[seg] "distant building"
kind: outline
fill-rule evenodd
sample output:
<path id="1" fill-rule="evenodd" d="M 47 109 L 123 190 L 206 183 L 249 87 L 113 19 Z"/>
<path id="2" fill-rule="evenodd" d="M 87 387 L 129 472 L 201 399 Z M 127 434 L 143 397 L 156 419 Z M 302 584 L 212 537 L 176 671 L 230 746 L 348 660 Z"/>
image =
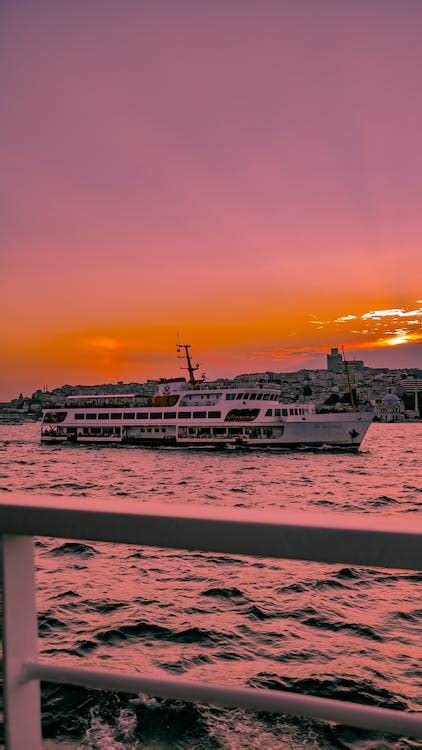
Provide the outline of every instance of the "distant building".
<path id="1" fill-rule="evenodd" d="M 361 372 L 363 371 L 365 366 L 363 360 L 354 360 L 356 359 L 348 361 L 348 363 L 349 367 L 353 369 L 353 370 L 357 372 Z"/>
<path id="2" fill-rule="evenodd" d="M 414 412 L 416 417 L 420 416 L 419 404 L 418 393 L 422 391 L 422 378 L 408 377 L 401 380 L 400 383 L 401 388 L 407 393 L 414 395 Z"/>
<path id="3" fill-rule="evenodd" d="M 330 372 L 337 373 L 341 371 L 343 367 L 343 359 L 341 354 L 339 353 L 338 348 L 332 348 L 330 353 L 327 356 L 327 368 Z"/>

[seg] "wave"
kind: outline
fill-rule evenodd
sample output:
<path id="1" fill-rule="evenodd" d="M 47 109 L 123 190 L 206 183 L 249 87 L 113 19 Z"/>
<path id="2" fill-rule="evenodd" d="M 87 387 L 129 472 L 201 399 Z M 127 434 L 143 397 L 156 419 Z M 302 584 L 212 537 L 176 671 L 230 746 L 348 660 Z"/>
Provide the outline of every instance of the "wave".
<path id="1" fill-rule="evenodd" d="M 122 626 L 99 631 L 96 634 L 96 639 L 102 643 L 114 644 L 125 640 L 141 638 L 149 638 L 187 644 L 202 644 L 212 645 L 228 639 L 234 639 L 235 635 L 231 633 L 221 633 L 203 628 L 197 627 L 191 627 L 180 630 L 175 630 L 162 625 L 145 621 L 141 621 L 133 624 L 120 625 Z"/>
<path id="2" fill-rule="evenodd" d="M 201 706 L 169 699 L 158 699 L 143 695 L 128 695 L 98 690 L 94 691 L 72 686 L 60 686 L 49 683 L 42 683 L 43 720 L 43 737 L 61 739 L 78 738 L 78 747 L 93 750 L 120 750 L 142 746 L 167 749 L 179 747 L 192 748 L 199 750 L 216 750 L 223 745 L 211 735 L 206 713 Z"/>
<path id="3" fill-rule="evenodd" d="M 374 641 L 383 642 L 384 638 L 377 633 L 374 629 L 369 626 L 351 622 L 343 622 L 336 620 L 332 620 L 319 616 L 317 617 L 311 617 L 303 619 L 302 621 L 305 625 L 335 632 L 348 632 Z"/>
<path id="4" fill-rule="evenodd" d="M 367 679 L 358 680 L 345 677 L 335 677 L 330 680 L 315 676 L 305 677 L 292 677 L 270 673 L 260 672 L 247 682 L 251 687 L 255 687 L 300 693 L 344 701 L 351 701 L 357 703 L 404 711 L 408 709 L 408 705 L 404 698 L 401 698 L 387 690 L 377 686 L 371 681 Z"/>
<path id="5" fill-rule="evenodd" d="M 97 550 L 90 545 L 85 544 L 81 543 L 71 542 L 66 542 L 57 547 L 55 547 L 47 554 L 50 556 L 58 556 L 70 554 L 85 558 L 91 557 L 99 554 Z"/>
<path id="6" fill-rule="evenodd" d="M 67 624 L 55 617 L 49 612 L 44 612 L 46 613 L 41 613 L 38 617 L 38 626 L 39 632 L 42 637 L 48 635 L 53 631 L 60 629 L 67 629 Z"/>
<path id="7" fill-rule="evenodd" d="M 220 597 L 226 599 L 244 599 L 246 598 L 242 591 L 236 587 L 230 588 L 224 588 L 216 587 L 207 589 L 201 592 L 201 596 L 210 597 Z"/>

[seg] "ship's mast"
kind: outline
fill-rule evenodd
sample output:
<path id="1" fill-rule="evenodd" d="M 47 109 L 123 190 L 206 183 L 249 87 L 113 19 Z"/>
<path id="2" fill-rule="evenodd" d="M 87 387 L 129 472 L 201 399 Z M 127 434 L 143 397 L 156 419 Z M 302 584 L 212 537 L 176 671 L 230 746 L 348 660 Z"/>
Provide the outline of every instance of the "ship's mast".
<path id="1" fill-rule="evenodd" d="M 189 382 L 192 386 L 196 385 L 198 381 L 196 379 L 194 373 L 199 368 L 199 364 L 193 365 L 190 354 L 190 344 L 183 344 L 178 341 L 177 346 L 177 352 L 180 359 L 186 359 L 187 367 L 180 368 L 189 371 Z"/>
<path id="2" fill-rule="evenodd" d="M 344 365 L 348 384 L 349 391 L 351 403 L 353 410 L 356 410 L 356 403 L 355 394 L 351 383 L 350 372 L 347 360 L 346 359 L 344 350 L 344 346 L 342 346 L 343 360 Z"/>

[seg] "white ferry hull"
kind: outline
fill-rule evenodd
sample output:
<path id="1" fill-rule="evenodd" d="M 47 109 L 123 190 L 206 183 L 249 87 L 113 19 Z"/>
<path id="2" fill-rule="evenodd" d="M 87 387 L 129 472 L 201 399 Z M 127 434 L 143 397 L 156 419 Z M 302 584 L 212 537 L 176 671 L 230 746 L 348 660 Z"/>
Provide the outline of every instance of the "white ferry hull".
<path id="1" fill-rule="evenodd" d="M 64 426 L 51 427 L 48 434 L 42 435 L 42 443 L 56 443 L 71 442 L 81 444 L 121 444 L 158 447 L 221 448 L 231 447 L 260 449 L 265 448 L 281 449 L 334 447 L 357 450 L 361 444 L 373 419 L 373 414 L 366 412 L 351 412 L 342 414 L 313 414 L 304 418 L 257 424 L 230 423 L 191 427 L 190 425 L 168 425 L 164 428 L 151 428 L 135 425 L 115 427 L 112 435 L 94 434 L 91 427 L 78 428 Z"/>

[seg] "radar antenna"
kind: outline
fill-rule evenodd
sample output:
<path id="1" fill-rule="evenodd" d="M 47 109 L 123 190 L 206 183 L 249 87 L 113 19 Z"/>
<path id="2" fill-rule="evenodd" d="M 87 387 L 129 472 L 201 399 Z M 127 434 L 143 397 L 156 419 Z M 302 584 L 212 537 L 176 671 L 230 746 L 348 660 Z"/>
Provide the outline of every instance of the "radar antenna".
<path id="1" fill-rule="evenodd" d="M 190 354 L 190 344 L 182 344 L 178 336 L 177 350 L 178 358 L 181 359 L 185 359 L 187 366 L 180 368 L 189 372 L 189 381 L 192 386 L 195 386 L 198 382 L 195 377 L 195 373 L 199 368 L 199 364 L 193 365 Z"/>

